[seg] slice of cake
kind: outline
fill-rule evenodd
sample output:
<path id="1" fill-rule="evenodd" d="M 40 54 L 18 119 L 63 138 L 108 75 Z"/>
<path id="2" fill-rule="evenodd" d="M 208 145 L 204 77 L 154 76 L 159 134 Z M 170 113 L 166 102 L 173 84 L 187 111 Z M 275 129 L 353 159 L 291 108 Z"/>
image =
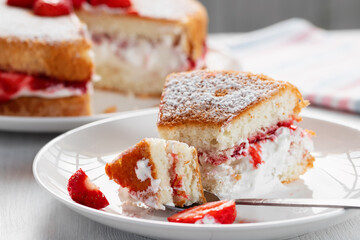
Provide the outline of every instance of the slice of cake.
<path id="1" fill-rule="evenodd" d="M 87 24 L 94 44 L 96 71 L 103 79 L 94 85 L 100 88 L 148 96 L 160 96 L 166 76 L 170 73 L 203 68 L 206 49 L 205 43 L 207 32 L 207 14 L 205 8 L 198 2 L 194 0 L 141 0 L 123 1 L 130 4 L 123 7 L 115 6 L 109 1 L 93 0 L 83 4 L 81 9 L 75 13 Z"/>
<path id="2" fill-rule="evenodd" d="M 186 144 L 175 141 L 166 141 L 161 139 L 145 138 L 137 144 L 129 149 L 121 153 L 120 156 L 111 163 L 106 164 L 105 171 L 108 176 L 123 188 L 127 188 L 130 195 L 133 199 L 143 202 L 146 205 L 158 209 L 165 209 L 163 205 L 174 205 L 182 207 L 190 205 L 194 203 L 202 203 L 206 202 L 203 193 L 198 163 L 197 152 L 194 147 L 190 147 Z"/>
<path id="3" fill-rule="evenodd" d="M 90 80 L 93 74 L 93 61 L 90 42 L 86 35 L 86 28 L 74 14 L 52 17 L 36 16 L 32 10 L 7 5 L 4 0 L 0 0 L 0 102 L 0 115 L 27 116 L 74 116 L 87 115 L 91 113 L 89 97 L 91 86 Z"/>
<path id="4" fill-rule="evenodd" d="M 162 96 L 158 121 L 158 130 L 161 138 L 181 141 L 197 148 L 204 189 L 212 192 L 223 198 L 233 198 L 258 195 L 267 192 L 272 191 L 274 186 L 278 186 L 295 180 L 313 166 L 314 157 L 310 153 L 313 148 L 311 137 L 312 133 L 293 124 L 301 119 L 298 115 L 302 108 L 308 105 L 296 87 L 287 82 L 276 81 L 266 76 L 242 72 L 220 71 L 207 71 L 203 70 L 168 75 Z"/>

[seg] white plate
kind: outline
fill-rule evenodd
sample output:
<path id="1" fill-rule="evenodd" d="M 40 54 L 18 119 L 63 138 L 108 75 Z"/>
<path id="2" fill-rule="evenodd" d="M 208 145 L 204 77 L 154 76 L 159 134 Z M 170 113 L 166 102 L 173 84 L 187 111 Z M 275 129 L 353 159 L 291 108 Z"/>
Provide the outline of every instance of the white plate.
<path id="1" fill-rule="evenodd" d="M 93 95 L 92 104 L 94 113 L 92 116 L 78 117 L 22 117 L 0 116 L 0 130 L 12 131 L 35 132 L 63 132 L 69 130 L 87 123 L 117 115 L 125 112 L 154 107 L 158 105 L 159 101 L 159 98 L 136 98 L 132 96 L 128 96 L 108 91 L 95 90 Z M 240 66 L 238 62 L 229 52 L 226 48 L 216 43 L 210 41 L 208 53 L 206 59 L 206 64 L 209 69 L 240 70 Z M 116 113 L 104 114 L 104 112 L 108 107 L 116 106 L 117 111 Z"/>
<path id="2" fill-rule="evenodd" d="M 33 172 L 38 183 L 56 198 L 72 209 L 89 218 L 106 225 L 123 230 L 150 237 L 175 239 L 278 239 L 302 234 L 340 222 L 352 215 L 352 211 L 340 209 L 299 208 L 251 207 L 238 207 L 238 221 L 243 221 L 248 223 L 228 225 L 197 225 L 168 223 L 165 218 L 172 213 L 165 211 L 152 211 L 139 208 L 121 207 L 120 201 L 117 196 L 118 185 L 109 180 L 104 171 L 104 165 L 113 159 L 121 151 L 133 145 L 143 138 L 157 136 L 156 125 L 157 109 L 135 112 L 92 123 L 68 132 L 56 138 L 43 147 L 36 156 L 33 165 Z M 352 128 L 309 116 L 305 116 L 301 126 L 317 131 L 315 142 L 315 153 L 316 161 L 314 167 L 294 183 L 289 184 L 286 191 L 271 193 L 276 197 L 339 198 L 360 197 L 360 183 L 358 179 L 360 168 L 360 131 Z M 67 180 L 80 166 L 101 189 L 111 204 L 103 210 L 96 210 L 77 204 L 70 199 L 67 192 Z"/>

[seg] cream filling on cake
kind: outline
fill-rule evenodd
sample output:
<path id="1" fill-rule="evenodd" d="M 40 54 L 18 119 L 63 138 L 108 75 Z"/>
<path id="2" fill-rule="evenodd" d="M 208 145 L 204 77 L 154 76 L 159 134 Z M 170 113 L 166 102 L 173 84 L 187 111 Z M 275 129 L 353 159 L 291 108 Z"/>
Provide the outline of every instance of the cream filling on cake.
<path id="1" fill-rule="evenodd" d="M 204 59 L 191 60 L 189 56 L 180 44 L 181 40 L 174 39 L 174 36 L 164 34 L 154 39 L 138 35 L 130 36 L 125 34 L 113 36 L 105 33 L 99 33 L 93 32 L 92 35 L 97 71 L 102 77 L 102 81 L 97 82 L 97 86 L 104 88 L 137 93 L 138 94 L 160 94 L 166 77 L 169 73 L 203 68 L 204 64 Z"/>
<path id="2" fill-rule="evenodd" d="M 151 174 L 151 168 L 149 164 L 149 159 L 145 159 L 138 160 L 135 170 L 136 175 L 139 180 L 143 182 L 144 181 L 148 179 L 150 179 L 151 185 L 145 190 L 147 191 L 139 192 L 134 192 L 130 194 L 137 200 L 142 201 L 143 201 L 145 205 L 158 209 L 163 209 L 163 207 L 157 200 L 155 196 L 150 196 L 145 197 L 149 192 L 152 193 L 157 193 L 160 189 L 160 187 L 161 179 L 154 179 Z"/>
<path id="3" fill-rule="evenodd" d="M 70 87 L 65 87 L 61 85 L 52 86 L 52 87 L 44 89 L 37 90 L 33 90 L 26 86 L 22 88 L 15 94 L 11 97 L 11 99 L 15 99 L 21 97 L 37 97 L 50 99 L 63 98 L 65 97 L 80 96 L 86 93 L 90 93 L 93 92 L 92 82 L 88 82 L 86 85 L 86 90 Z M 0 91 L 0 96 L 1 94 L 1 89 Z"/>
<path id="4" fill-rule="evenodd" d="M 135 170 L 137 178 L 142 181 L 144 181 L 149 178 L 151 181 L 151 191 L 156 192 L 159 190 L 159 186 L 161 181 L 160 179 L 156 179 L 156 181 L 151 175 L 151 169 L 149 165 L 149 159 L 142 159 L 137 162 L 137 166 Z"/>
<path id="5" fill-rule="evenodd" d="M 246 197 L 257 197 L 270 192 L 277 188 L 280 189 L 284 187 L 281 181 L 286 181 L 287 178 L 296 177 L 303 173 L 304 168 L 307 164 L 306 159 L 310 156 L 309 152 L 313 150 L 313 143 L 308 133 L 300 128 L 293 129 L 286 127 L 279 127 L 274 133 L 272 137 L 253 143 L 249 143 L 248 139 L 242 140 L 233 148 L 216 153 L 200 153 L 199 158 L 202 175 L 202 181 L 205 189 L 214 193 L 222 199 L 226 199 Z M 220 158 L 219 162 L 213 159 Z M 260 158 L 256 157 L 257 153 Z"/>
<path id="6" fill-rule="evenodd" d="M 149 72 L 155 72 L 159 74 L 159 76 L 164 77 L 170 72 L 187 70 L 189 67 L 188 58 L 188 54 L 182 49 L 180 45 L 174 45 L 173 36 L 161 36 L 157 39 L 150 39 L 139 36 L 110 36 L 105 33 L 92 33 L 92 38 L 94 42 L 94 49 L 96 58 L 96 62 L 100 64 L 114 61 L 134 67 L 138 69 L 145 70 Z"/>
<path id="7" fill-rule="evenodd" d="M 70 81 L 60 81 L 51 78 L 33 75 L 29 75 L 21 73 L 10 72 L 2 71 L 0 69 L 0 102 L 4 102 L 22 97 L 35 97 L 51 99 L 70 97 L 83 95 L 87 93 L 92 93 L 93 89 L 92 82 L 90 81 L 84 81 L 78 82 Z"/>

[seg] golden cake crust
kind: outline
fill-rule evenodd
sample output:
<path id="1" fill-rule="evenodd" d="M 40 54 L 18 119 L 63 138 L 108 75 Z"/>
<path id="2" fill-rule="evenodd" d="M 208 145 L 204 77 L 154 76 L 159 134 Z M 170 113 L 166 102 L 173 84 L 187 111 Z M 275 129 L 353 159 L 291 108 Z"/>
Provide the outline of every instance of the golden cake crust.
<path id="1" fill-rule="evenodd" d="M 35 15 L 32 10 L 7 5 L 5 0 L 0 0 L 0 70 L 14 72 L 26 73 L 32 75 L 42 75 L 64 81 L 87 81 L 91 79 L 93 72 L 93 60 L 90 52 L 91 48 L 91 43 L 86 36 L 86 26 L 73 14 L 56 17 L 44 17 Z"/>
<path id="2" fill-rule="evenodd" d="M 138 161 L 145 158 L 149 160 L 149 165 L 151 168 L 151 176 L 155 179 L 157 179 L 157 174 L 154 163 L 151 157 L 150 150 L 150 146 L 145 138 L 135 146 L 128 149 L 121 153 L 116 160 L 111 163 L 107 163 L 105 167 L 105 171 L 108 176 L 110 180 L 113 180 L 124 188 L 128 188 L 130 192 L 131 191 L 139 192 L 146 191 L 151 185 L 151 179 L 148 178 L 144 181 L 142 181 L 137 177 L 135 169 L 136 169 Z M 149 191 L 146 194 L 146 198 L 157 194 L 153 192 Z"/>
<path id="3" fill-rule="evenodd" d="M 302 110 L 302 108 L 308 105 L 296 87 L 287 82 L 277 81 L 264 75 L 254 74 L 245 72 L 200 70 L 190 72 L 170 74 L 167 78 L 164 88 L 160 104 L 160 109 L 158 121 L 158 127 L 163 129 L 175 127 L 179 125 L 187 124 L 201 126 L 211 126 L 218 127 L 240 118 L 255 108 L 288 90 L 298 98 L 298 102 L 293 110 L 295 116 Z"/>
<path id="4" fill-rule="evenodd" d="M 43 75 L 64 81 L 86 81 L 91 79 L 93 72 L 94 65 L 92 59 L 89 55 L 89 51 L 91 47 L 91 43 L 87 40 L 85 38 L 69 42 L 62 42 L 50 44 L 46 42 L 33 39 L 23 40 L 12 37 L 10 38 L 0 38 L 0 70 L 12 71 L 34 75 Z"/>
<path id="5" fill-rule="evenodd" d="M 22 97 L 5 102 L 0 104 L 0 115 L 14 116 L 49 117 L 86 116 L 91 114 L 90 99 L 89 94 L 85 94 L 85 95 L 69 97 L 52 99 L 48 99 L 36 97 Z"/>

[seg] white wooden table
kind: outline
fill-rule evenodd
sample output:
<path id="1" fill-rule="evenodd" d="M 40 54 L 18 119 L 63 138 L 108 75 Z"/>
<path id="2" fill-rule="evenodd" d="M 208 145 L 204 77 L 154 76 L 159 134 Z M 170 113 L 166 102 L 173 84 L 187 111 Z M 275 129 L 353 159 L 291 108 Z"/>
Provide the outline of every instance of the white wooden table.
<path id="1" fill-rule="evenodd" d="M 0 131 L 0 239 L 51 239 L 55 240 L 72 239 L 84 240 L 101 239 L 147 239 L 147 238 L 133 234 L 120 231 L 100 224 L 90 220 L 74 212 L 53 198 L 36 183 L 32 173 L 32 164 L 35 155 L 40 148 L 58 134 L 17 133 Z M 292 239 L 300 240 L 312 240 L 325 239 L 329 240 L 338 239 L 360 239 L 360 212 L 353 218 L 345 222 L 334 226 L 301 236 Z M 324 116 L 328 116 L 331 120 L 339 121 L 360 129 L 360 116 L 320 109 L 310 108 L 307 111 Z"/>

